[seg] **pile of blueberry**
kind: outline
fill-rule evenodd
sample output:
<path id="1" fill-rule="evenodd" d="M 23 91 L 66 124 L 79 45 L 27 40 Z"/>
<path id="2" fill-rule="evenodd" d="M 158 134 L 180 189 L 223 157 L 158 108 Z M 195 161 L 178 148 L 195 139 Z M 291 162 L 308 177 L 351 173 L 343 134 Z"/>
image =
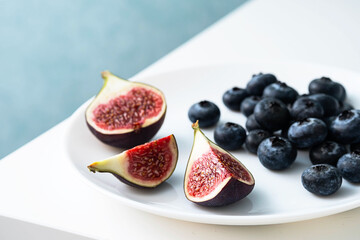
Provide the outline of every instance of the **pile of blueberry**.
<path id="1" fill-rule="evenodd" d="M 231 110 L 240 112 L 247 117 L 245 126 L 246 130 L 240 124 L 229 122 L 217 125 L 214 132 L 214 139 L 217 144 L 227 150 L 233 150 L 240 149 L 244 143 L 249 152 L 257 155 L 262 165 L 269 169 L 277 171 L 290 167 L 296 158 L 298 150 L 308 150 L 310 160 L 313 165 L 303 171 L 301 178 L 304 188 L 315 194 L 325 196 L 335 193 L 340 188 L 343 178 L 352 183 L 360 183 L 360 110 L 356 110 L 346 102 L 346 91 L 343 85 L 326 77 L 322 77 L 311 81 L 308 87 L 309 93 L 300 95 L 295 89 L 280 81 L 272 74 L 259 74 L 253 75 L 245 88 L 233 87 L 225 92 L 222 99 L 225 106 Z M 191 106 L 188 112 L 189 119 L 193 122 L 199 119 L 199 127 L 204 128 L 216 125 L 220 118 L 220 109 L 213 102 L 205 100 Z"/>

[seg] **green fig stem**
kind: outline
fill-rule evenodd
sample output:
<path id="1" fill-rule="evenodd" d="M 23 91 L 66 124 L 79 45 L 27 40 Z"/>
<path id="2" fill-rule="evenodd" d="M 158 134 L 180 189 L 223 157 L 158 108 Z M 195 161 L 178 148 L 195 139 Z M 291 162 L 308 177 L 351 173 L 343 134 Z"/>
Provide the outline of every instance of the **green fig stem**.
<path id="1" fill-rule="evenodd" d="M 195 130 L 198 130 L 199 128 L 199 122 L 198 124 L 199 120 L 196 121 L 196 122 L 192 124 L 192 128 Z"/>
<path id="2" fill-rule="evenodd" d="M 103 79 L 106 79 L 112 75 L 110 71 L 106 70 L 102 72 L 101 71 L 101 75 Z"/>
<path id="3" fill-rule="evenodd" d="M 101 71 L 101 75 L 104 80 L 106 80 L 110 78 L 115 78 L 119 80 L 128 81 L 130 80 L 128 80 L 123 78 L 115 75 L 110 72 L 111 71 L 106 70 L 102 72 Z"/>
<path id="4" fill-rule="evenodd" d="M 95 168 L 91 165 L 87 166 L 87 167 L 91 172 L 96 173 L 97 169 Z"/>

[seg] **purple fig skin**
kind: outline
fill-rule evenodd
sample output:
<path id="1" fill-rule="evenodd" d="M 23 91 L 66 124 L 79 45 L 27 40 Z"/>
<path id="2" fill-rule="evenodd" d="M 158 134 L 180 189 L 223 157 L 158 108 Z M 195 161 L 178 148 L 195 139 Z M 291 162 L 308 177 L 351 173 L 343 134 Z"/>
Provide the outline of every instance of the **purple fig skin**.
<path id="1" fill-rule="evenodd" d="M 93 134 L 101 141 L 106 144 L 119 148 L 127 148 L 125 149 L 131 148 L 149 141 L 160 129 L 165 119 L 166 109 L 163 116 L 158 120 L 152 124 L 146 127 L 133 131 L 127 133 L 119 134 L 104 134 L 97 131 L 86 121 L 88 127 Z"/>
<path id="2" fill-rule="evenodd" d="M 114 176 L 120 181 L 125 184 L 130 185 L 128 186 L 134 187 L 140 189 L 153 189 L 158 186 L 160 185 L 150 186 L 152 187 L 146 186 L 148 187 L 138 185 L 128 180 L 127 180 L 119 175 L 114 173 L 110 173 Z M 163 183 L 166 179 L 163 179 L 165 180 L 161 183 Z"/>
<path id="3" fill-rule="evenodd" d="M 231 178 L 229 181 L 219 193 L 212 199 L 202 202 L 193 202 L 202 206 L 211 207 L 220 207 L 234 203 L 246 197 L 253 189 L 255 185 L 256 184 L 249 185 L 234 178 Z"/>

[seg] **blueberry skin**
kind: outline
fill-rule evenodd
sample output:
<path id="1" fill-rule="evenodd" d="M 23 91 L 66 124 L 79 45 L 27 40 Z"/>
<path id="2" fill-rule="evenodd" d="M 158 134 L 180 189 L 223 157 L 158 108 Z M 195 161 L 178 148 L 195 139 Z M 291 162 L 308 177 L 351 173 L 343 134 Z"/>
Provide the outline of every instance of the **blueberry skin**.
<path id="1" fill-rule="evenodd" d="M 265 130 L 261 129 L 257 129 L 249 132 L 246 138 L 245 144 L 246 148 L 250 153 L 257 154 L 258 147 L 263 140 L 270 137 L 271 135 L 271 133 Z"/>
<path id="2" fill-rule="evenodd" d="M 321 163 L 328 164 L 334 166 L 336 166 L 338 161 L 340 157 L 341 157 L 348 152 L 345 146 L 333 141 L 326 141 L 322 143 L 311 148 L 309 152 L 309 156 L 312 163 L 313 164 L 323 164 Z"/>
<path id="3" fill-rule="evenodd" d="M 260 101 L 255 107 L 254 111 L 254 115 L 257 122 L 266 130 L 273 132 L 281 129 L 289 123 L 290 119 L 290 115 L 289 111 L 287 107 L 284 103 L 277 99 L 273 98 L 265 98 Z"/>
<path id="4" fill-rule="evenodd" d="M 290 141 L 285 138 L 280 137 L 276 136 L 273 136 L 262 141 L 259 146 L 257 152 L 258 157 L 262 165 L 267 168 L 273 170 L 283 170 L 289 167 L 295 161 L 297 154 L 296 148 L 292 145 Z"/>
<path id="5" fill-rule="evenodd" d="M 324 111 L 324 117 L 328 117 L 338 115 L 338 114 L 340 110 L 340 105 L 338 100 L 331 96 L 323 93 L 319 93 L 308 96 L 310 99 L 314 99 L 315 101 L 319 102 L 322 107 Z"/>
<path id="6" fill-rule="evenodd" d="M 253 75 L 251 79 L 247 84 L 246 88 L 249 95 L 261 96 L 265 87 L 277 81 L 276 77 L 272 74 L 268 74 L 258 73 L 260 74 Z"/>
<path id="7" fill-rule="evenodd" d="M 352 144 L 358 142 L 360 142 L 360 110 L 352 110 L 348 111 L 344 111 L 335 118 L 331 124 L 329 128 L 330 134 L 330 138 L 336 141 L 337 142 L 344 144 Z"/>
<path id="8" fill-rule="evenodd" d="M 266 86 L 263 92 L 263 98 L 268 97 L 270 97 L 278 99 L 282 101 L 283 103 L 288 104 L 292 104 L 297 98 L 299 94 L 296 90 L 290 87 L 285 83 L 279 81 Z"/>
<path id="9" fill-rule="evenodd" d="M 305 149 L 319 144 L 325 140 L 328 132 L 326 124 L 322 120 L 315 118 L 308 118 L 301 121 L 294 122 L 288 129 L 288 139 L 299 149 Z"/>
<path id="10" fill-rule="evenodd" d="M 309 96 L 305 96 L 297 99 L 293 104 L 290 111 L 292 119 L 297 120 L 301 120 L 307 118 L 322 118 L 324 115 L 324 110 L 320 103 L 317 101 L 308 97 Z"/>
<path id="11" fill-rule="evenodd" d="M 304 170 L 301 176 L 302 185 L 303 185 L 305 189 L 314 194 L 322 196 L 328 196 L 333 194 L 338 191 L 342 184 L 342 178 L 339 170 L 335 167 L 331 165 L 325 164 L 316 164 L 318 165 L 313 165 L 308 168 Z"/>
<path id="12" fill-rule="evenodd" d="M 345 88 L 340 84 L 331 80 L 330 78 L 326 77 L 320 77 L 322 78 L 312 80 L 309 85 L 308 89 L 311 94 L 320 93 L 324 93 L 334 97 L 335 98 L 340 102 L 344 101 L 344 100 L 346 96 Z"/>
<path id="13" fill-rule="evenodd" d="M 226 122 L 228 123 L 221 124 L 216 127 L 214 133 L 214 139 L 217 144 L 221 147 L 227 150 L 236 150 L 241 148 L 246 139 L 246 132 L 244 128 L 238 124 L 230 122 Z"/>
<path id="14" fill-rule="evenodd" d="M 240 107 L 242 102 L 248 95 L 246 89 L 235 87 L 233 87 L 225 92 L 222 97 L 223 102 L 227 108 L 228 107 L 230 110 L 239 111 L 240 111 Z"/>
<path id="15" fill-rule="evenodd" d="M 242 113 L 247 117 L 253 114 L 254 109 L 256 105 L 261 99 L 261 97 L 257 96 L 251 96 L 244 99 L 241 104 L 241 113 Z"/>
<path id="16" fill-rule="evenodd" d="M 262 129 L 262 128 L 256 120 L 254 114 L 251 114 L 247 119 L 245 124 L 246 130 L 250 132 L 251 131 L 257 129 Z"/>
<path id="17" fill-rule="evenodd" d="M 343 178 L 352 183 L 360 183 L 360 150 L 355 150 L 354 152 L 343 155 L 339 160 L 337 164 L 337 168 L 338 168 Z"/>
<path id="18" fill-rule="evenodd" d="M 204 100 L 197 103 L 193 104 L 190 108 L 188 112 L 188 116 L 191 122 L 195 123 L 198 119 L 199 121 L 199 127 L 203 127 L 204 128 L 209 127 L 214 125 L 219 121 L 220 117 L 220 110 L 217 105 L 212 102 L 205 100 Z"/>

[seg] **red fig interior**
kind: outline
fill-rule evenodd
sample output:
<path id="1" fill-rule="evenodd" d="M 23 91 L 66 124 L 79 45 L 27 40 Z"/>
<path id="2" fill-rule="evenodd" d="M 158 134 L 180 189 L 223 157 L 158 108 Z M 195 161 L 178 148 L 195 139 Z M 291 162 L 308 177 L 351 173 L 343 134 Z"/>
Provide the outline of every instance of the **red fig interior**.
<path id="1" fill-rule="evenodd" d="M 191 167 L 191 170 L 188 177 L 190 179 L 187 183 L 188 194 L 193 197 L 203 197 L 213 191 L 226 179 L 230 177 L 233 177 L 241 181 L 250 183 L 253 181 L 252 178 L 246 169 L 237 161 L 229 155 L 214 148 L 210 147 L 208 151 L 204 153 L 201 157 L 194 161 Z"/>
<path id="2" fill-rule="evenodd" d="M 170 141 L 172 141 L 172 135 L 167 137 L 134 148 L 127 151 L 128 161 L 128 173 L 134 177 L 140 179 L 144 181 L 151 180 L 158 180 L 162 178 L 170 172 L 168 171 L 173 172 L 174 162 L 176 163 L 176 157 L 173 153 L 173 149 L 171 149 Z"/>
<path id="3" fill-rule="evenodd" d="M 99 104 L 93 111 L 93 120 L 97 126 L 103 129 L 110 130 L 128 128 L 137 129 L 142 126 L 146 119 L 157 116 L 161 112 L 164 102 L 161 96 L 150 89 L 139 87 L 135 87 L 125 94 L 121 95 L 109 100 L 107 103 Z"/>

